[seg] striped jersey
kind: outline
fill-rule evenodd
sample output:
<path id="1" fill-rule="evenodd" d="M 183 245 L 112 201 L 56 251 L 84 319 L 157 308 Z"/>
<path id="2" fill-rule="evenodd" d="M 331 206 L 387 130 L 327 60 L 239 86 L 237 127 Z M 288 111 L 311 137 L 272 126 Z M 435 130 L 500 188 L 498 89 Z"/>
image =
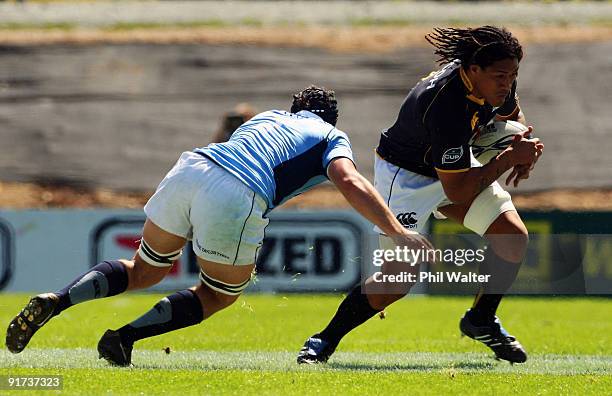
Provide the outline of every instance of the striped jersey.
<path id="1" fill-rule="evenodd" d="M 509 117 L 518 111 L 518 99 L 515 80 L 503 106 L 496 108 L 476 97 L 472 93 L 472 85 L 463 69 L 460 60 L 455 60 L 416 84 L 405 99 L 394 124 L 382 132 L 376 152 L 388 162 L 412 172 L 431 177 L 437 178 L 437 172 L 458 172 L 470 170 L 470 141 L 481 127 L 487 124 L 497 115 Z"/>
<path id="2" fill-rule="evenodd" d="M 196 149 L 195 152 L 207 157 L 236 177 L 265 199 L 270 210 L 291 198 L 327 180 L 327 167 L 334 158 L 345 157 L 354 162 L 351 146 L 347 135 L 311 112 L 304 110 L 295 114 L 280 110 L 271 110 L 259 114 L 240 126 L 227 142 L 211 144 L 205 147 Z"/>

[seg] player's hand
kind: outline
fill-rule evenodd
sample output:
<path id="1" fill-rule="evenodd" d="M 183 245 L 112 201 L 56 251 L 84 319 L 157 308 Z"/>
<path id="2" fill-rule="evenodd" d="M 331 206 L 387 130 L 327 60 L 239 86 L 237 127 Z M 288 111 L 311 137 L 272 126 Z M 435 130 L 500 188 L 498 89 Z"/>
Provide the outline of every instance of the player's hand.
<path id="1" fill-rule="evenodd" d="M 528 139 L 523 136 L 526 135 L 531 131 L 529 130 L 521 134 L 515 135 L 512 144 L 506 149 L 506 153 L 512 158 L 513 165 L 519 165 L 523 164 L 531 166 L 534 164 L 542 153 L 544 147 L 543 143 L 541 143 L 539 138 Z"/>
<path id="2" fill-rule="evenodd" d="M 540 148 L 536 151 L 536 155 L 535 159 L 530 166 L 528 170 L 529 171 L 533 170 L 537 162 L 542 154 L 543 154 L 544 144 L 540 142 L 539 147 Z M 521 136 L 522 134 L 523 138 L 530 139 L 533 131 L 533 126 L 528 126 L 528 130 L 520 134 Z M 528 178 L 528 174 L 527 177 L 525 178 Z"/>
<path id="3" fill-rule="evenodd" d="M 506 179 L 505 184 L 508 185 L 513 181 L 514 187 L 517 187 L 520 181 L 521 180 L 528 179 L 530 175 L 531 169 L 531 165 L 521 164 L 515 166 L 510 174 Z M 513 180 L 514 177 L 514 182 Z"/>
<path id="4" fill-rule="evenodd" d="M 533 170 L 537 162 L 543 153 L 544 144 L 539 143 L 534 160 L 531 164 L 520 164 L 515 166 L 510 174 L 506 179 L 505 184 L 508 185 L 513 182 L 514 187 L 517 187 L 520 181 L 528 179 L 530 175 L 531 170 Z M 521 134 L 522 138 L 529 138 L 533 129 L 532 126 L 528 126 L 529 129 Z"/>
<path id="5" fill-rule="evenodd" d="M 542 151 L 539 151 L 533 163 L 529 165 L 527 164 L 520 164 L 515 166 L 510 174 L 506 179 L 505 185 L 509 185 L 514 177 L 514 181 L 513 184 L 516 188 L 521 180 L 525 180 L 529 178 L 531 172 L 534 168 L 537 161 L 542 154 Z"/>
<path id="6" fill-rule="evenodd" d="M 394 242 L 396 246 L 401 248 L 406 247 L 413 250 L 434 250 L 434 247 L 428 239 L 424 236 L 418 233 L 412 231 L 404 230 L 406 231 L 402 234 L 390 236 Z"/>
<path id="7" fill-rule="evenodd" d="M 530 139 L 533 131 L 533 126 L 529 125 L 531 126 L 526 127 L 528 128 L 527 130 L 523 132 L 518 134 L 519 135 L 526 139 Z"/>

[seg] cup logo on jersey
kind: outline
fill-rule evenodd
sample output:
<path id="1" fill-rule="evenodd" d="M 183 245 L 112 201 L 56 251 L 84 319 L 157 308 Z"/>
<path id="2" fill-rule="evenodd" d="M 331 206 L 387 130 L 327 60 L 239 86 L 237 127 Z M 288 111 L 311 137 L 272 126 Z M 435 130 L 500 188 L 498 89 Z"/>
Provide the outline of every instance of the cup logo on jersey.
<path id="1" fill-rule="evenodd" d="M 463 155 L 463 146 L 447 149 L 444 153 L 442 157 L 442 164 L 449 164 L 457 162 Z"/>

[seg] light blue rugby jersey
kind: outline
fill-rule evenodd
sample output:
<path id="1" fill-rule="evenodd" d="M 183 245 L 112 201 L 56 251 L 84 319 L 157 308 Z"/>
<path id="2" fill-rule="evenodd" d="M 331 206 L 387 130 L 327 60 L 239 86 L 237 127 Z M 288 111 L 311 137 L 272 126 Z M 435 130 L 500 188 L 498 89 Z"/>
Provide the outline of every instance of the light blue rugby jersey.
<path id="1" fill-rule="evenodd" d="M 311 112 L 303 110 L 295 114 L 279 110 L 271 110 L 259 114 L 239 127 L 227 142 L 209 145 L 194 151 L 209 158 L 234 175 L 266 200 L 270 210 L 291 198 L 327 180 L 327 167 L 333 158 L 345 157 L 354 162 L 351 147 L 347 135 Z"/>

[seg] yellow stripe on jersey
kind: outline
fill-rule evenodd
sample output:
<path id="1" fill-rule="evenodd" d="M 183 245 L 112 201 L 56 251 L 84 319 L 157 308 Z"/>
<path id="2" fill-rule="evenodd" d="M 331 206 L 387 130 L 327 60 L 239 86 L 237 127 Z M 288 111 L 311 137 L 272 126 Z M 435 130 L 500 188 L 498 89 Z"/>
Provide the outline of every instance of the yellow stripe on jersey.
<path id="1" fill-rule="evenodd" d="M 513 119 L 517 117 L 519 112 L 520 112 L 520 108 L 518 104 L 517 105 L 511 113 L 507 115 L 496 114 L 496 118 L 501 121 Z"/>
<path id="2" fill-rule="evenodd" d="M 473 85 L 469 79 L 463 68 L 464 67 L 460 67 L 459 73 L 462 80 L 467 89 L 471 92 L 473 89 Z"/>
<path id="3" fill-rule="evenodd" d="M 478 98 L 472 94 L 471 93 L 468 95 L 466 95 L 466 98 L 482 106 L 483 105 L 485 104 L 485 100 L 483 99 Z"/>
<path id="4" fill-rule="evenodd" d="M 478 120 L 479 122 L 479 117 L 478 112 L 475 112 L 471 120 L 471 130 L 474 131 L 476 126 L 477 126 Z"/>
<path id="5" fill-rule="evenodd" d="M 480 98 L 478 98 L 472 93 L 473 89 L 473 85 L 466 74 L 463 68 L 464 67 L 460 67 L 459 73 L 462 80 L 465 86 L 470 93 L 466 96 L 466 98 L 482 106 L 483 105 L 485 104 L 485 100 Z"/>
<path id="6" fill-rule="evenodd" d="M 440 169 L 436 167 L 435 166 L 436 171 L 438 171 L 444 173 L 459 173 L 468 171 L 472 168 L 468 168 L 453 170 L 446 170 Z"/>

